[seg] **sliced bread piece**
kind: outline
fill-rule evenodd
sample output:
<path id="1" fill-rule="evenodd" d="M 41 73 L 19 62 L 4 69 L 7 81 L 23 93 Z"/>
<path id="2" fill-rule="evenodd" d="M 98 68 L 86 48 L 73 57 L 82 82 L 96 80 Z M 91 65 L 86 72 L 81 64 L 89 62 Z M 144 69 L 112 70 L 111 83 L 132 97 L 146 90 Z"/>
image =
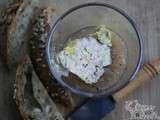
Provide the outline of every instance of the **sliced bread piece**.
<path id="1" fill-rule="evenodd" d="M 51 75 L 45 57 L 45 44 L 47 40 L 48 33 L 50 29 L 53 22 L 52 20 L 55 19 L 56 15 L 56 13 L 54 9 L 54 7 L 48 7 L 46 8 L 41 10 L 40 14 L 38 15 L 33 23 L 33 25 L 31 37 L 29 42 L 30 56 L 34 67 L 36 72 L 39 77 L 41 81 L 47 89 L 50 95 L 56 103 L 60 104 L 65 107 L 70 108 L 72 108 L 72 97 L 71 97 L 69 92 L 65 90 L 64 89 L 61 85 L 59 85 L 56 81 Z"/>
<path id="2" fill-rule="evenodd" d="M 14 18 L 11 23 L 11 24 L 8 29 L 7 40 L 7 54 L 6 52 L 7 58 L 7 63 L 10 69 L 11 68 L 14 66 L 16 66 L 19 61 L 19 56 L 21 56 L 20 53 L 22 46 L 26 48 L 27 50 L 26 42 L 27 44 L 28 37 L 30 32 L 31 22 L 35 17 L 34 16 L 36 15 L 40 8 L 39 9 L 40 0 L 25 0 L 21 5 L 16 13 L 15 17 Z"/>
<path id="3" fill-rule="evenodd" d="M 5 8 L 0 8 L 0 26 L 1 24 L 0 31 L 0 57 L 1 57 L 3 62 L 5 65 L 8 64 L 9 60 L 8 62 L 9 56 L 7 55 L 8 53 L 7 54 L 8 49 L 7 51 L 7 46 L 8 32 L 12 22 L 16 15 L 17 11 L 21 5 L 23 1 L 21 0 L 14 0 L 12 3 L 8 4 L 9 5 Z"/>
<path id="4" fill-rule="evenodd" d="M 38 78 L 34 70 L 29 57 L 26 55 L 25 54 L 19 65 L 18 66 L 16 73 L 15 89 L 14 96 L 15 99 L 21 114 L 24 120 L 64 120 L 64 119 L 61 114 L 58 110 L 53 100 L 51 99 L 46 90 Z"/>

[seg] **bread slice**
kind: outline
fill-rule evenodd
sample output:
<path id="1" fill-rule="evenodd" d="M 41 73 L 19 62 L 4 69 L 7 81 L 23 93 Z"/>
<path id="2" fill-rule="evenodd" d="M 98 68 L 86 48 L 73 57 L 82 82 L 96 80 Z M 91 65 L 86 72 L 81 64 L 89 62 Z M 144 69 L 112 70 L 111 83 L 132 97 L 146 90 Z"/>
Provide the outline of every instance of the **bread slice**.
<path id="1" fill-rule="evenodd" d="M 7 53 L 7 43 L 8 35 L 7 35 L 12 22 L 16 15 L 17 11 L 21 5 L 23 1 L 21 0 L 14 0 L 13 2 L 9 4 L 6 8 L 0 8 L 0 26 L 1 24 L 0 31 L 0 56 L 2 59 L 5 65 L 8 64 L 9 55 L 8 57 Z"/>
<path id="2" fill-rule="evenodd" d="M 30 60 L 29 56 L 25 55 L 24 56 L 19 65 L 18 66 L 16 73 L 15 89 L 14 96 L 15 99 L 21 114 L 24 120 L 64 120 L 64 119 L 61 114 L 58 110 L 55 103 L 52 100 L 48 94 L 46 90 L 38 78 L 34 70 Z"/>
<path id="3" fill-rule="evenodd" d="M 33 23 L 33 25 L 31 37 L 29 42 L 30 56 L 35 70 L 41 81 L 47 89 L 48 90 L 50 95 L 56 103 L 61 105 L 68 109 L 73 107 L 72 101 L 72 97 L 71 97 L 69 92 L 65 90 L 62 86 L 57 83 L 55 79 L 51 76 L 45 57 L 45 44 L 47 40 L 48 33 L 50 29 L 53 22 L 53 18 L 54 20 L 56 16 L 56 13 L 54 7 L 48 7 L 46 8 L 41 10 L 40 14 L 37 17 Z"/>
<path id="4" fill-rule="evenodd" d="M 16 13 L 15 17 L 14 18 L 11 23 L 11 24 L 8 29 L 7 38 L 7 54 L 6 52 L 7 59 L 7 63 L 10 68 L 12 68 L 12 66 L 16 66 L 19 61 L 19 56 L 21 56 L 20 53 L 22 46 L 26 48 L 27 50 L 26 42 L 27 44 L 28 37 L 30 32 L 31 22 L 35 17 L 34 17 L 39 10 L 40 9 L 39 6 L 40 0 L 25 0 L 20 6 Z"/>

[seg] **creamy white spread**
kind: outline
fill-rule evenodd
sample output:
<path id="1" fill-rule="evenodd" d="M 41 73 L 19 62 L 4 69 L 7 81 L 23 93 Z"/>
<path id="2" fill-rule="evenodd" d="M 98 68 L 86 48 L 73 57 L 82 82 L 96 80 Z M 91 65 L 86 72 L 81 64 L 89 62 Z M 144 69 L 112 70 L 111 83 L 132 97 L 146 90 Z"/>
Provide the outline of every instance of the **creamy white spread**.
<path id="1" fill-rule="evenodd" d="M 93 84 L 91 83 L 96 83 L 103 74 L 104 72 L 104 68 L 102 67 L 110 65 L 112 61 L 111 58 L 111 47 L 112 45 L 110 37 L 108 37 L 108 30 L 102 26 L 97 32 L 93 34 L 88 37 L 85 37 L 78 39 L 70 41 L 67 45 L 57 56 L 57 60 L 59 64 L 60 64 L 70 72 L 71 72 L 76 75 L 82 80 L 86 83 Z M 102 33 L 100 29 L 104 29 Z"/>

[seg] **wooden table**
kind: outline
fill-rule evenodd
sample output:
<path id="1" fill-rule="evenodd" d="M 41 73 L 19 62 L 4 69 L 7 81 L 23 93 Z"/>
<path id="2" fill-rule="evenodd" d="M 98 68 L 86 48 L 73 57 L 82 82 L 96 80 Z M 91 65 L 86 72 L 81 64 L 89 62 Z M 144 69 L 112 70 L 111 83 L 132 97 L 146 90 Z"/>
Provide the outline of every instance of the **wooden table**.
<path id="1" fill-rule="evenodd" d="M 126 11 L 136 22 L 139 27 L 144 39 L 144 62 L 147 61 L 160 58 L 160 13 L 160 1 L 158 0 L 96 0 L 105 2 L 110 3 Z M 15 73 L 13 72 L 7 72 L 3 67 L 2 63 L 0 61 L 0 120 L 19 120 L 20 118 L 19 112 L 17 110 L 15 104 L 13 100 L 13 84 Z M 137 100 L 142 104 L 148 105 L 152 105 L 156 106 L 156 111 L 158 111 L 160 116 L 160 77 L 155 78 L 150 84 L 143 86 L 139 89 L 135 91 L 132 95 L 129 96 L 127 100 Z M 105 117 L 104 120 L 126 120 L 130 117 L 129 112 L 125 110 L 125 101 L 117 105 L 117 108 Z M 77 4 L 82 3 L 89 1 L 96 1 L 94 0 L 49 0 L 51 1 L 55 1 L 56 5 L 58 6 L 60 10 L 59 14 L 64 11 L 63 10 L 73 6 Z M 0 1 L 0 6 L 2 6 L 7 3 L 6 0 Z"/>

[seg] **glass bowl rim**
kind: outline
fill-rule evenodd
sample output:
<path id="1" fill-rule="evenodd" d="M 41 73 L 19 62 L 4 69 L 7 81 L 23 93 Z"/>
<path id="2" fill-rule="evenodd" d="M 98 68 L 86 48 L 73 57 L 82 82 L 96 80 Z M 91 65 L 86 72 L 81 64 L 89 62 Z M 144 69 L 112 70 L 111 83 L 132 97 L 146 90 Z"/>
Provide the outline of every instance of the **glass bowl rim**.
<path id="1" fill-rule="evenodd" d="M 138 38 L 139 48 L 139 54 L 137 63 L 135 68 L 133 72 L 129 78 L 128 82 L 123 85 L 115 90 L 111 92 L 107 93 L 104 92 L 103 94 L 95 94 L 88 92 L 86 92 L 79 90 L 73 88 L 64 82 L 63 80 L 59 79 L 56 78 L 56 79 L 60 85 L 65 88 L 70 90 L 70 91 L 79 95 L 85 96 L 88 97 L 99 97 L 111 95 L 111 94 L 116 92 L 128 84 L 130 80 L 131 81 L 134 80 L 135 77 L 141 66 L 142 61 L 143 57 L 143 38 L 141 34 L 140 35 L 140 31 L 137 26 L 135 22 L 126 12 L 119 8 L 113 5 L 107 3 L 97 2 L 90 2 L 82 4 L 73 7 L 68 10 L 62 14 L 62 15 L 58 17 L 54 24 L 52 26 L 50 31 L 48 35 L 46 46 L 45 53 L 46 51 L 46 57 L 45 55 L 49 68 L 50 72 L 51 72 L 53 78 L 54 78 L 53 76 L 55 76 L 53 71 L 51 67 L 50 51 L 50 44 L 52 39 L 52 35 L 53 35 L 56 29 L 56 28 L 60 22 L 64 17 L 73 12 L 81 8 L 91 6 L 97 6 L 106 7 L 114 10 L 119 13 L 127 19 L 130 23 L 135 31 Z"/>

